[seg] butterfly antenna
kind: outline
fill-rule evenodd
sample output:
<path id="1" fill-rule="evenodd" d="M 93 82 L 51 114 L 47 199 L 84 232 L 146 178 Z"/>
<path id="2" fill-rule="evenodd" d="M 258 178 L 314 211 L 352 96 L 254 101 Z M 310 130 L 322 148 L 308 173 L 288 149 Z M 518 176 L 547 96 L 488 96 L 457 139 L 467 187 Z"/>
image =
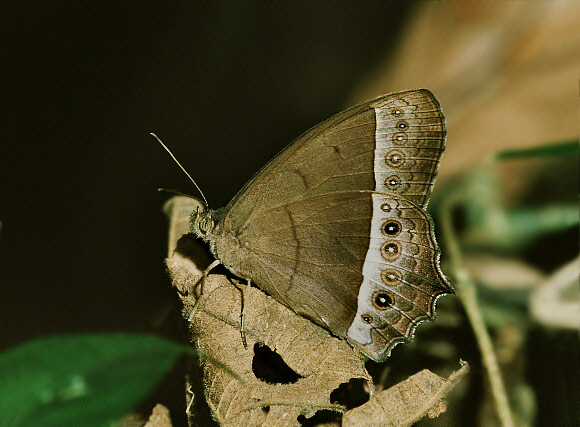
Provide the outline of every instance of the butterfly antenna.
<path id="1" fill-rule="evenodd" d="M 192 199 L 199 200 L 199 199 L 194 196 L 172 189 L 164 188 L 162 187 L 157 189 L 158 192 L 165 192 L 180 196 L 187 197 Z"/>
<path id="2" fill-rule="evenodd" d="M 156 134 L 152 133 L 149 134 L 154 137 L 169 154 L 176 163 L 187 176 L 191 181 L 197 189 L 201 195 L 207 207 L 209 205 L 205 196 L 198 185 L 197 184 L 190 175 L 180 163 L 169 149 L 160 139 Z"/>

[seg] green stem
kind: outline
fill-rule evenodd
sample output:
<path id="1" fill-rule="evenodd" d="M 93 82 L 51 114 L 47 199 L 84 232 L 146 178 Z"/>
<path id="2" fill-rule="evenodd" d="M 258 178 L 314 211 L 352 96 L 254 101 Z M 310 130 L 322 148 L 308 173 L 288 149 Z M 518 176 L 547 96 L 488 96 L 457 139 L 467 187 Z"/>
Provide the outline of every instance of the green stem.
<path id="1" fill-rule="evenodd" d="M 453 229 L 452 222 L 452 213 L 454 208 L 459 205 L 461 198 L 460 193 L 448 198 L 443 205 L 441 219 L 442 233 L 449 256 L 458 297 L 463 305 L 481 351 L 483 362 L 488 374 L 495 406 L 502 426 L 507 427 L 514 426 L 508 399 L 495 352 L 481 312 L 479 308 L 476 286 L 463 262 L 460 246 Z"/>

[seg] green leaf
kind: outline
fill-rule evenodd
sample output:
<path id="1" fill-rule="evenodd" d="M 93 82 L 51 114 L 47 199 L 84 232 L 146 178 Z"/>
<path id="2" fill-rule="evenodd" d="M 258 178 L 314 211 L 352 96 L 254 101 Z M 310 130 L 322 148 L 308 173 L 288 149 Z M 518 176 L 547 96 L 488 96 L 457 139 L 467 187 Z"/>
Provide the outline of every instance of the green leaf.
<path id="1" fill-rule="evenodd" d="M 77 335 L 42 338 L 29 342 L 0 354 L 0 426 L 34 425 L 38 426 L 63 425 L 107 425 L 124 415 L 146 396 L 180 356 L 190 351 L 189 347 L 149 335 L 116 333 L 112 334 Z"/>
<path id="2" fill-rule="evenodd" d="M 553 157 L 571 157 L 580 155 L 580 146 L 579 141 L 577 139 L 556 144 L 541 146 L 528 149 L 514 150 L 507 150 L 494 154 L 491 158 L 492 161 L 506 160 L 524 158 L 531 158 L 538 157 L 542 158 Z"/>

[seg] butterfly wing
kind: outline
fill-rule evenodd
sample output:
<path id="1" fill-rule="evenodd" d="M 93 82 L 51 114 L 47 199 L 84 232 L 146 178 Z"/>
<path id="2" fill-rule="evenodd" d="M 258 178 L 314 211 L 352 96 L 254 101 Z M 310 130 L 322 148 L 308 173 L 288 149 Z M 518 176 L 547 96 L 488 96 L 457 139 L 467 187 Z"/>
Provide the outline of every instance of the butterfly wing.
<path id="1" fill-rule="evenodd" d="M 411 337 L 417 323 L 432 316 L 437 295 L 451 291 L 438 267 L 437 252 L 427 216 L 421 209 L 426 206 L 444 145 L 445 135 L 444 121 L 439 105 L 431 93 L 424 89 L 383 96 L 340 113 L 310 130 L 285 149 L 268 164 L 242 189 L 225 210 L 220 222 L 220 236 L 214 243 L 216 255 L 224 265 L 237 274 L 251 280 L 282 303 L 351 342 L 375 360 L 384 360 L 396 343 Z M 380 229 L 390 217 L 400 228 L 397 236 L 390 236 Z M 384 258 L 393 250 L 399 250 L 398 257 Z M 395 245 L 384 249 L 387 241 Z"/>
<path id="2" fill-rule="evenodd" d="M 256 215 L 240 237 L 242 244 L 251 242 L 251 246 L 236 253 L 239 258 L 236 264 L 244 270 L 239 273 L 251 278 L 275 298 L 295 311 L 346 339 L 374 360 L 381 361 L 387 358 L 393 346 L 411 338 L 416 326 L 422 321 L 433 318 L 435 302 L 438 296 L 452 291 L 438 267 L 438 252 L 427 215 L 411 202 L 395 194 L 351 190 L 329 193 L 310 197 L 265 210 Z"/>
<path id="3" fill-rule="evenodd" d="M 334 191 L 338 188 L 345 190 L 365 190 L 390 192 L 402 195 L 424 209 L 427 204 L 440 159 L 443 152 L 446 132 L 442 113 L 439 104 L 433 95 L 428 90 L 413 90 L 383 96 L 351 108 L 340 113 L 312 128 L 284 149 L 266 165 L 241 189 L 228 206 L 228 214 L 224 221 L 225 228 L 232 230 L 239 230 L 262 210 L 298 199 Z"/>

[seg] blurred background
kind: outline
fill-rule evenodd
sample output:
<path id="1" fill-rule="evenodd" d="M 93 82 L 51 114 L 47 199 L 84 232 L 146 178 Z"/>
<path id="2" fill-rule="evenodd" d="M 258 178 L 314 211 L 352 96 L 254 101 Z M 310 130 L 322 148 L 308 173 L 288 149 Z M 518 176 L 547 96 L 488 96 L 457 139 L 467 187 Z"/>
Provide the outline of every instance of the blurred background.
<path id="1" fill-rule="evenodd" d="M 466 263 L 478 285 L 485 318 L 496 344 L 509 395 L 522 425 L 573 425 L 579 417 L 578 314 L 578 156 L 570 146 L 578 141 L 579 3 L 569 1 L 546 2 L 345 2 L 274 5 L 262 2 L 82 3 L 56 7 L 49 3 L 4 3 L 0 8 L 0 129 L 0 351 L 38 336 L 72 332 L 141 331 L 183 340 L 180 309 L 165 270 L 167 222 L 161 208 L 168 195 L 155 191 L 162 186 L 197 196 L 190 182 L 148 133 L 155 132 L 169 147 L 202 188 L 213 209 L 225 205 L 254 173 L 302 132 L 348 106 L 380 94 L 414 88 L 428 88 L 438 96 L 447 119 L 448 141 L 432 200 L 435 208 L 451 193 L 465 195 L 454 215 Z M 473 364 L 469 381 L 464 381 L 446 415 L 423 424 L 461 425 L 495 423 L 476 344 L 457 298 L 440 299 L 441 325 L 423 328 L 407 353 L 399 346 L 387 363 L 392 384 L 421 368 L 456 370 L 459 357 Z M 157 398 L 176 412 L 183 410 L 183 382 L 178 371 L 172 391 Z M 530 152 L 490 163 L 490 157 L 509 150 L 527 150 L 539 147 L 557 148 Z M 443 241 L 444 272 L 454 277 L 446 263 L 445 245 Z M 425 350 L 415 349 L 423 339 Z"/>

